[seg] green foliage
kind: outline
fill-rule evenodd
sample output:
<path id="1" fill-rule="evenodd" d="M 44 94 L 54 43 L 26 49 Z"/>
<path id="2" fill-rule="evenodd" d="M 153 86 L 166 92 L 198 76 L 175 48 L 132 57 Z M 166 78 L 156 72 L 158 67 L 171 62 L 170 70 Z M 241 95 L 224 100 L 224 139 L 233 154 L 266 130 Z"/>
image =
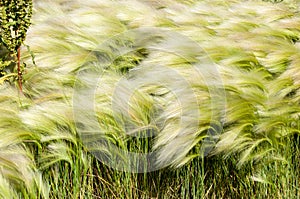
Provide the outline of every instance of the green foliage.
<path id="1" fill-rule="evenodd" d="M 189 198 L 299 198 L 299 159 L 300 154 L 299 143 L 300 62 L 299 51 L 300 25 L 299 5 L 282 2 L 278 4 L 256 1 L 221 1 L 217 0 L 195 1 L 118 1 L 66 0 L 52 1 L 36 1 L 36 13 L 33 17 L 34 23 L 26 41 L 35 57 L 36 65 L 29 64 L 25 75 L 24 96 L 20 97 L 15 89 L 4 82 L 0 87 L 0 197 L 6 198 Z M 133 49 L 131 53 L 118 57 L 113 64 L 105 69 L 97 84 L 98 88 L 95 92 L 95 108 L 99 125 L 107 137 L 123 149 L 140 152 L 148 152 L 155 147 L 161 151 L 157 161 L 166 162 L 175 167 L 144 174 L 134 174 L 117 171 L 97 161 L 79 139 L 74 119 L 72 101 L 77 72 L 89 68 L 102 67 L 99 57 L 106 55 L 113 57 L 113 48 Z M 197 42 L 218 65 L 226 93 L 226 105 L 222 121 L 224 129 L 211 156 L 203 158 L 200 152 L 202 141 L 207 134 L 208 129 L 217 128 L 219 123 L 211 123 L 212 108 L 210 95 L 207 85 L 190 70 L 197 54 L 189 50 L 189 44 L 178 43 L 175 47 L 185 52 L 187 59 L 172 53 L 158 51 L 146 45 L 137 51 L 133 47 L 138 38 L 118 38 L 114 46 L 108 49 L 96 49 L 101 44 L 118 33 L 145 26 L 165 27 L 186 36 Z M 111 100 L 115 92 L 114 88 L 120 79 L 146 63 L 166 66 L 176 71 L 189 82 L 199 103 L 196 107 L 189 99 L 185 99 L 182 104 L 176 102 L 176 97 L 168 89 L 157 86 L 151 86 L 138 89 L 131 98 L 129 110 L 130 115 L 117 120 L 113 113 Z M 199 109 L 201 114 L 197 128 L 187 128 L 178 134 L 178 121 L 183 106 Z M 136 125 L 129 133 L 140 132 L 151 129 L 157 132 L 155 139 L 133 139 L 122 127 L 122 122 Z M 26 62 L 31 63 L 32 56 L 31 52 L 25 52 L 22 57 Z M 167 76 L 160 81 L 169 81 L 173 76 Z M 159 118 L 165 118 L 166 123 L 159 123 Z M 158 69 L 155 74 L 164 73 Z M 7 66 L 8 62 L 1 62 Z"/>
<path id="2" fill-rule="evenodd" d="M 11 53 L 16 53 L 17 50 L 21 45 L 25 39 L 27 30 L 31 24 L 30 21 L 32 13 L 32 0 L 21 0 L 15 1 L 5 0 L 1 0 L 0 3 L 0 28 L 1 44 L 5 46 Z"/>
<path id="3" fill-rule="evenodd" d="M 0 77 L 2 77 L 8 74 L 8 73 L 13 71 L 12 67 L 13 68 L 15 64 L 13 60 L 13 55 L 9 53 L 9 52 L 1 43 L 0 48 Z"/>
<path id="4" fill-rule="evenodd" d="M 32 0 L 20 0 L 16 1 L 6 0 L 1 0 L 0 3 L 0 54 L 0 75 L 1 79 L 0 83 L 5 80 L 9 80 L 13 76 L 17 76 L 19 80 L 19 86 L 22 91 L 22 72 L 25 66 L 20 64 L 20 51 L 18 51 L 25 39 L 27 30 L 31 24 L 30 21 L 32 13 Z M 14 74 L 15 70 L 17 70 L 18 74 Z M 17 66 L 17 69 L 14 67 Z"/>

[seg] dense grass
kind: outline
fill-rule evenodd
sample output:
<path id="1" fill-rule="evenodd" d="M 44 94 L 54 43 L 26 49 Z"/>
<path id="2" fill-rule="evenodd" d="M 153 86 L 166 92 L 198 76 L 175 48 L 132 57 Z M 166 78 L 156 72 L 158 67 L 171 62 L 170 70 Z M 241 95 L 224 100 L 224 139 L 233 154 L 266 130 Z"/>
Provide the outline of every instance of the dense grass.
<path id="1" fill-rule="evenodd" d="M 278 4 L 258 1 L 168 1 L 117 1 L 99 0 L 73 1 L 63 0 L 52 1 L 35 0 L 33 22 L 25 42 L 31 48 L 21 50 L 27 66 L 24 76 L 24 94 L 19 93 L 13 84 L 4 82 L 0 87 L 0 198 L 180 198 L 300 198 L 299 182 L 300 178 L 300 141 L 299 134 L 300 98 L 299 49 L 300 27 L 299 4 L 295 1 L 286 1 Z M 104 164 L 91 154 L 91 148 L 83 141 L 78 128 L 90 122 L 83 118 L 80 124 L 74 118 L 74 85 L 85 86 L 79 83 L 77 73 L 96 69 L 102 70 L 101 80 L 92 84 L 98 85 L 95 91 L 95 111 L 99 126 L 107 138 L 124 150 L 146 153 L 156 149 L 158 153 L 157 163 L 168 165 L 162 169 L 146 173 L 134 173 L 119 171 Z M 112 106 L 116 85 L 122 78 L 129 81 L 140 76 L 147 80 L 156 78 L 160 83 L 176 80 L 176 76 L 166 75 L 164 68 L 149 72 L 150 77 L 138 71 L 147 65 L 166 66 L 184 78 L 194 93 L 195 99 L 186 98 L 186 84 L 175 81 L 171 90 L 162 86 L 152 85 L 136 89 L 130 100 L 129 109 L 116 101 L 116 108 Z M 159 36 L 143 35 L 123 35 L 124 32 L 143 27 L 158 27 L 173 31 L 196 42 L 205 51 L 194 51 L 193 42 L 166 44 Z M 206 65 L 197 58 L 207 54 L 216 65 L 208 65 L 217 69 L 223 84 L 216 88 L 222 94 L 210 93 L 210 85 L 192 69 L 193 64 Z M 201 148 L 208 131 L 223 129 L 218 142 L 209 155 L 203 158 Z M 127 134 L 144 131 L 158 134 L 150 138 L 135 138 Z M 175 48 L 181 55 L 152 48 L 154 44 L 158 47 Z M 183 109 L 189 110 L 184 124 L 178 124 Z M 99 48 L 109 37 L 113 42 L 110 48 Z M 130 52 L 110 60 L 116 56 L 118 49 L 126 49 Z M 191 109 L 201 112 L 197 117 L 188 117 Z M 130 92 L 130 88 L 121 85 L 121 95 Z M 104 65 L 106 60 L 112 61 L 111 65 Z M 215 78 L 213 74 L 207 73 L 208 78 Z"/>
<path id="2" fill-rule="evenodd" d="M 212 158 L 197 158 L 188 164 L 178 169 L 163 169 L 158 171 L 142 174 L 127 173 L 113 170 L 93 159 L 87 170 L 77 165 L 74 169 L 71 169 L 69 164 L 60 164 L 57 169 L 59 174 L 55 182 L 51 187 L 51 198 L 62 198 L 66 197 L 87 198 L 254 198 L 299 198 L 299 151 L 299 137 L 296 141 L 290 140 L 293 146 L 283 147 L 285 160 L 270 161 L 266 160 L 259 164 L 251 163 L 247 163 L 240 167 L 237 167 L 238 157 L 234 156 L 225 159 L 221 156 L 216 156 Z M 49 175 L 49 179 L 53 179 L 53 174 L 47 173 L 45 177 Z M 77 169 L 81 171 L 73 171 Z"/>

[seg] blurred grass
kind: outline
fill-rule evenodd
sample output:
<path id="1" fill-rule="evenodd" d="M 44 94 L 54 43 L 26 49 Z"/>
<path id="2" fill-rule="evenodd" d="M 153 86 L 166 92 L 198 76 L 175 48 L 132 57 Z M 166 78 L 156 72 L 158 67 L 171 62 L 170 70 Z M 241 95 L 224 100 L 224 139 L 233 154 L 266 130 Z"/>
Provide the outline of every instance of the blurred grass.
<path id="1" fill-rule="evenodd" d="M 268 2 L 231 0 L 227 1 L 173 1 L 169 0 L 157 1 L 124 1 L 116 2 L 104 0 L 96 1 L 36 0 L 32 26 L 28 34 L 26 42 L 30 47 L 31 53 L 23 48 L 23 59 L 27 64 L 24 86 L 24 96 L 20 95 L 13 86 L 3 82 L 0 87 L 0 198 L 181 198 L 300 198 L 299 182 L 300 178 L 299 98 L 300 94 L 299 53 L 300 24 L 299 5 L 296 1 L 286 1 L 276 4 Z M 109 38 L 125 31 L 141 27 L 163 27 L 186 36 L 199 44 L 216 64 L 221 75 L 226 95 L 226 109 L 222 119 L 223 131 L 218 143 L 210 157 L 201 157 L 201 143 L 211 124 L 212 111 L 210 107 L 211 97 L 203 79 L 196 77 L 190 63 L 196 62 L 198 54 L 190 51 L 187 44 L 176 44 L 175 47 L 185 52 L 186 58 L 170 53 L 146 48 L 137 50 L 119 57 L 105 70 L 95 94 L 97 119 L 108 137 L 125 150 L 140 152 L 150 152 L 154 146 L 161 150 L 160 161 L 169 163 L 170 167 L 144 174 L 136 174 L 117 171 L 103 164 L 88 152 L 88 148 L 81 142 L 75 124 L 72 106 L 73 88 L 77 72 L 86 68 L 101 67 L 98 62 L 104 51 L 108 54 L 115 52 L 111 49 L 95 48 Z M 176 134 L 182 105 L 176 102 L 176 97 L 168 89 L 157 86 L 138 89 L 131 99 L 130 114 L 126 119 L 124 112 L 119 113 L 125 120 L 116 120 L 111 109 L 111 101 L 116 83 L 133 69 L 138 67 L 142 64 L 154 64 L 170 67 L 187 79 L 200 103 L 201 118 L 193 118 L 200 121 L 199 128 L 188 128 L 180 134 Z M 149 129 L 158 131 L 158 136 L 152 139 L 137 139 L 127 135 L 120 121 L 136 127 L 136 131 Z M 136 38 L 118 38 L 113 48 L 123 47 L 132 49 Z M 185 107 L 195 107 L 187 98 Z M 167 124 L 161 124 L 161 118 L 166 118 Z M 34 56 L 34 65 L 32 61 L 32 52 Z M 167 76 L 165 81 L 173 78 Z"/>

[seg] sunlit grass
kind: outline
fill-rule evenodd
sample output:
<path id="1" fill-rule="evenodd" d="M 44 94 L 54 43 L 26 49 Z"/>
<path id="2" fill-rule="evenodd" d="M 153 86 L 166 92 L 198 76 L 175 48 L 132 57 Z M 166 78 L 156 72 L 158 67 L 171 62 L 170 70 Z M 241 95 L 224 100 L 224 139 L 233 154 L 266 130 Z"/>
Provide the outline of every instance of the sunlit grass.
<path id="1" fill-rule="evenodd" d="M 26 42 L 34 56 L 35 65 L 29 52 L 23 48 L 23 60 L 27 65 L 24 77 L 24 97 L 13 86 L 3 82 L 0 89 L 0 198 L 194 198 L 299 198 L 299 160 L 300 156 L 299 139 L 300 89 L 299 58 L 300 18 L 296 1 L 288 1 L 276 4 L 258 1 L 169 1 L 98 1 L 36 0 L 32 26 L 28 33 Z M 155 149 L 160 150 L 156 162 L 170 166 L 158 171 L 138 174 L 117 171 L 101 163 L 89 153 L 89 149 L 79 138 L 73 110 L 74 83 L 78 83 L 77 75 L 79 71 L 103 67 L 101 61 L 105 55 L 114 57 L 114 49 L 122 48 L 133 51 L 119 57 L 110 65 L 104 67 L 95 91 L 95 109 L 100 128 L 109 139 L 125 150 L 145 153 Z M 181 34 L 196 42 L 216 65 L 223 82 L 224 96 L 212 95 L 206 82 L 191 68 L 199 55 L 189 43 L 177 43 L 173 46 L 185 56 L 150 48 L 156 42 L 155 38 L 145 35 L 146 41 L 132 37 L 113 37 L 122 32 L 142 27 L 162 27 Z M 128 110 L 121 97 L 131 92 L 130 87 L 119 85 L 120 97 L 116 100 L 115 87 L 122 78 L 131 81 L 138 77 L 159 82 L 175 81 L 173 90 L 159 85 L 144 86 L 136 90 L 130 99 Z M 216 147 L 208 157 L 201 157 L 201 146 L 208 131 L 223 128 Z M 141 68 L 149 65 L 164 66 L 175 71 L 189 83 L 189 88 L 169 74 L 161 78 L 166 70 L 158 68 L 145 74 Z M 183 109 L 200 112 L 199 118 L 187 117 L 184 124 L 179 124 Z M 113 47 L 105 49 L 97 47 L 110 38 L 114 39 Z M 145 132 L 157 135 L 147 139 L 129 136 Z M 186 96 L 191 87 L 197 102 Z M 220 111 L 224 108 L 216 121 L 213 114 Z M 211 103 L 219 100 L 220 104 L 211 107 Z M 135 49 L 134 45 L 141 45 L 141 49 Z"/>

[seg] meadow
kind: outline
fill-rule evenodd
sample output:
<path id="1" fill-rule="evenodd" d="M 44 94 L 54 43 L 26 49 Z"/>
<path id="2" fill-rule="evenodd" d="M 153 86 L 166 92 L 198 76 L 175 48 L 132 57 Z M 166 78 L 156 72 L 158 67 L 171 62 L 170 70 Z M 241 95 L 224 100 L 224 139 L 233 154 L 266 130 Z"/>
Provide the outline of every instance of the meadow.
<path id="1" fill-rule="evenodd" d="M 31 23 L 21 50 L 21 60 L 24 64 L 21 92 L 16 79 L 17 69 L 11 69 L 10 73 L 0 73 L 0 198 L 129 198 L 153 199 L 204 198 L 300 198 L 300 41 L 300 3 L 294 0 L 276 2 L 256 0 L 187 0 L 164 0 L 160 1 L 132 0 L 121 1 L 99 0 L 34 0 Z M 6 52 L 1 45 L 0 56 Z M 140 154 L 155 154 L 146 157 Z"/>

